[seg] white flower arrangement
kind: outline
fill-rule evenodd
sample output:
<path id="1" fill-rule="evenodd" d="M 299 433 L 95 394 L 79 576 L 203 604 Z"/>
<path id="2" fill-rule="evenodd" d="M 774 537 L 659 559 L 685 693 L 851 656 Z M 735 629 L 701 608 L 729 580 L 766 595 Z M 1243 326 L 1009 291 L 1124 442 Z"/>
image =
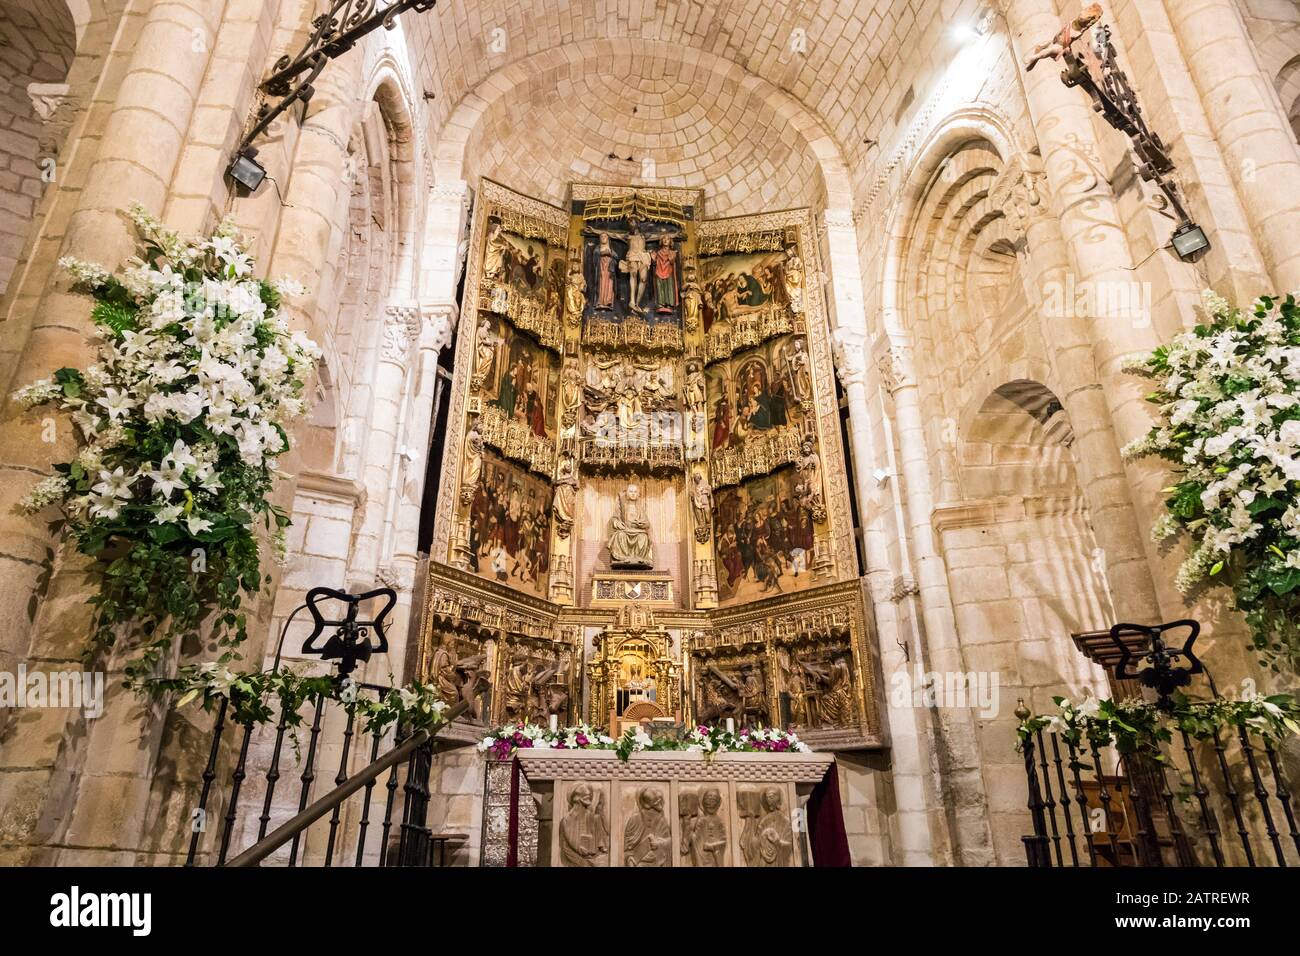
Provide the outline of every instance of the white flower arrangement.
<path id="1" fill-rule="evenodd" d="M 1169 460 L 1180 473 L 1178 481 L 1165 490 L 1167 511 L 1151 529 L 1160 541 L 1186 533 L 1191 547 L 1175 578 L 1184 593 L 1213 582 L 1230 586 L 1251 627 L 1256 648 L 1274 669 L 1300 661 L 1300 307 L 1293 296 L 1260 298 L 1247 315 L 1209 291 L 1202 301 L 1209 320 L 1128 367 L 1157 382 L 1149 400 L 1159 406 L 1161 421 L 1145 436 L 1123 449 L 1127 457 L 1155 454 Z"/>
<path id="2" fill-rule="evenodd" d="M 264 521 L 273 546 L 290 519 L 270 501 L 277 457 L 288 450 L 288 426 L 304 409 L 302 395 L 320 350 L 301 333 L 291 330 L 280 308 L 281 296 L 302 289 L 288 280 L 272 283 L 253 278 L 254 261 L 231 223 L 225 222 L 209 237 L 187 239 L 169 231 L 137 205 L 129 212 L 141 238 L 141 252 L 117 277 L 98 265 L 65 258 L 60 263 L 78 288 L 97 300 L 92 313 L 99 342 L 96 360 L 83 370 L 65 368 L 14 393 L 14 400 L 26 408 L 49 404 L 69 414 L 79 445 L 72 460 L 54 465 L 54 474 L 38 482 L 20 506 L 32 514 L 58 505 L 78 550 L 99 561 L 102 573 L 92 651 L 128 634 L 143 638 L 144 649 L 129 670 L 133 678 L 148 673 L 170 641 L 193 632 L 214 608 L 214 627 L 223 643 L 233 646 L 246 636 L 240 596 L 261 586 L 257 522 Z"/>

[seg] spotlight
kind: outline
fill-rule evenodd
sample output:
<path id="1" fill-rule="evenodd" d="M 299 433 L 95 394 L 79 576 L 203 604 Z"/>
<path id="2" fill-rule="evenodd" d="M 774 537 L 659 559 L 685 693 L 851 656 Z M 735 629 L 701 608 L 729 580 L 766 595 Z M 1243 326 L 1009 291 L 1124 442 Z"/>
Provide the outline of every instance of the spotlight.
<path id="1" fill-rule="evenodd" d="M 1194 262 L 1210 247 L 1210 243 L 1203 229 L 1194 223 L 1187 220 L 1174 233 L 1171 240 L 1175 252 L 1182 261 L 1189 262 Z"/>
<path id="2" fill-rule="evenodd" d="M 879 485 L 883 485 L 892 477 L 892 472 L 883 467 L 878 467 L 872 471 L 872 476 Z"/>
<path id="3" fill-rule="evenodd" d="M 249 193 L 255 192 L 260 186 L 267 176 L 267 170 L 255 158 L 258 150 L 248 147 L 236 155 L 227 172 L 230 178 Z"/>

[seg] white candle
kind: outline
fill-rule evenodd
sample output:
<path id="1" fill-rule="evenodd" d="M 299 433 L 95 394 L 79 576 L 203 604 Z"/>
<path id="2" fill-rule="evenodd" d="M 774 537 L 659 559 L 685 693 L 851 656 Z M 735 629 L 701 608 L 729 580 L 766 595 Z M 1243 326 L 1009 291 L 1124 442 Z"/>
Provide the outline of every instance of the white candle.
<path id="1" fill-rule="evenodd" d="M 549 727 L 552 732 L 558 731 L 558 715 L 553 713 L 549 715 Z"/>
<path id="2" fill-rule="evenodd" d="M 734 733 L 735 727 L 733 718 L 729 717 L 726 720 L 726 728 L 728 733 Z"/>

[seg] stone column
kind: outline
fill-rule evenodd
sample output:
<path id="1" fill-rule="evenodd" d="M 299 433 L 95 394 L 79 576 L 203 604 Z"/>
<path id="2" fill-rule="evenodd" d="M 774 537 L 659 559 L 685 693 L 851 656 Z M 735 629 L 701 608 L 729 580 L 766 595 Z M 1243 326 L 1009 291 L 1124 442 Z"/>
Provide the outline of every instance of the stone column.
<path id="1" fill-rule="evenodd" d="M 1255 236 L 1275 287 L 1259 293 L 1300 291 L 1300 151 L 1268 77 L 1264 75 L 1236 3 L 1230 0 L 1163 0 L 1179 44 Z"/>
<path id="2" fill-rule="evenodd" d="M 392 511 L 394 531 L 392 553 L 394 561 L 408 562 L 413 566 L 417 562 L 418 530 L 424 495 L 424 478 L 430 446 L 434 415 L 437 411 L 434 398 L 438 393 L 438 361 L 442 350 L 450 344 L 457 321 L 457 307 L 451 303 L 425 303 L 420 306 L 421 323 L 415 365 L 416 378 L 412 380 L 411 401 L 408 424 L 402 441 L 409 454 L 406 466 L 406 474 Z"/>
<path id="3" fill-rule="evenodd" d="M 74 852 L 79 862 L 130 864 L 143 832 L 154 763 L 161 742 L 159 712 L 121 687 L 120 654 L 107 663 L 103 714 L 88 722 L 81 713 L 38 709 L 19 714 L 20 732 L 7 736 L 1 761 L 0 805 L 7 811 L 0 859 L 30 860 L 37 844 L 77 846 L 47 853 L 41 860 L 56 863 L 61 855 Z M 164 0 L 139 6 L 146 10 L 127 68 L 60 252 L 115 267 L 134 251 L 136 237 L 120 210 L 134 200 L 155 211 L 163 209 L 205 71 L 222 5 L 214 0 Z M 17 519 L 10 509 L 36 475 L 47 472 L 51 461 L 69 457 L 74 443 L 70 426 L 61 422 L 54 445 L 41 442 L 41 419 L 8 411 L 0 439 L 0 534 L 5 542 L 0 568 L 6 582 L 7 618 L 11 623 L 0 645 L 0 667 L 28 657 L 47 670 L 77 670 L 89 628 L 90 610 L 84 603 L 90 584 L 83 575 L 84 561 L 70 554 L 57 564 L 28 642 L 28 603 L 36 604 L 35 579 L 51 547 L 43 519 Z M 43 294 L 14 373 L 17 384 L 43 377 L 62 365 L 83 366 L 89 353 L 90 305 L 84 296 L 71 294 L 59 276 Z"/>
<path id="4" fill-rule="evenodd" d="M 1092 292 L 1086 319 L 1097 378 L 1116 439 L 1120 446 L 1147 433 L 1153 421 L 1145 397 L 1147 381 L 1122 370 L 1124 359 L 1148 353 L 1160 344 L 1151 323 L 1122 309 L 1127 299 L 1109 291 L 1129 289 L 1136 280 L 1132 267 L 1132 255 L 1112 191 L 1100 168 L 1090 100 L 1078 89 L 1065 88 L 1053 63 L 1028 72 L 1018 66 L 1043 160 L 1051 214 L 1059 221 L 1076 280 L 1074 288 Z M 1051 0 L 1007 0 L 1005 7 L 1014 51 L 1020 63 L 1036 44 L 1058 33 L 1062 24 Z M 1124 471 L 1139 528 L 1148 529 L 1162 508 L 1160 491 L 1166 477 L 1161 468 L 1147 461 L 1125 462 Z M 1170 620 L 1186 615 L 1183 599 L 1169 580 L 1154 581 L 1158 603 L 1144 615 L 1144 620 Z M 1141 535 L 1148 564 L 1159 567 L 1159 550 L 1146 533 Z M 1113 567 L 1111 578 L 1120 576 Z"/>
<path id="5" fill-rule="evenodd" d="M 934 506 L 928 447 L 909 337 L 903 326 L 895 297 L 897 283 L 887 283 L 880 327 L 882 331 L 873 344 L 874 361 L 884 390 L 892 398 L 902 480 L 905 485 L 907 530 L 928 658 L 924 665 L 940 673 L 966 673 L 949 590 L 946 565 L 938 549 L 931 521 Z M 941 746 L 939 762 L 946 777 L 945 791 L 955 800 L 948 810 L 954 837 L 956 861 L 959 865 L 986 865 L 995 862 L 979 748 L 973 716 L 967 708 L 941 707 L 932 711 Z M 922 672 L 921 663 L 915 662 L 914 671 Z"/>
<path id="6" fill-rule="evenodd" d="M 420 331 L 420 317 L 418 305 L 389 305 L 384 318 L 382 343 L 372 388 L 365 447 L 360 465 L 360 477 L 367 490 L 368 507 L 360 530 L 355 539 L 349 568 L 350 590 L 371 588 L 381 561 L 381 541 L 389 505 L 389 484 L 394 465 L 413 341 Z"/>
<path id="7" fill-rule="evenodd" d="M 1157 604 L 1155 588 L 1126 477 L 1093 357 L 1086 320 L 1069 307 L 1049 316 L 1045 305 L 1069 287 L 1069 258 L 1058 222 L 1050 215 L 1043 194 L 1043 171 L 1013 160 L 990 192 L 991 200 L 1004 209 L 1013 228 L 1024 236 L 1025 248 L 1022 257 L 1027 297 L 1036 309 L 1061 400 L 1071 423 L 1079 479 L 1097 542 L 1104 553 L 1107 582 L 1117 621 L 1146 621 Z"/>
<path id="8" fill-rule="evenodd" d="M 885 516 L 892 511 L 872 473 L 884 460 L 873 434 L 866 343 L 866 315 L 863 307 L 855 226 L 850 214 L 827 213 L 825 219 L 827 251 L 833 279 L 833 298 L 836 326 L 833 332 L 836 368 L 849 408 L 849 439 L 856 483 L 855 491 L 862 528 L 865 572 L 874 609 L 877 648 L 881 656 L 884 702 L 891 742 L 890 765 L 894 790 L 908 793 L 908 799 L 897 802 L 892 820 L 895 864 L 933 865 L 947 861 L 949 837 L 945 825 L 942 800 L 931 768 L 934 757 L 931 739 L 920 709 L 908 706 L 898 707 L 889 690 L 892 674 L 907 673 L 908 662 L 903 649 L 909 642 L 894 590 L 889 549 L 891 530 Z"/>
<path id="9" fill-rule="evenodd" d="M 213 0 L 161 0 L 141 6 L 148 10 L 92 166 L 58 254 L 96 261 L 112 269 L 134 252 L 136 236 L 121 210 L 135 200 L 156 213 L 163 207 L 206 67 L 221 4 Z M 25 413 L 10 402 L 6 388 L 0 432 L 0 577 L 8 583 L 0 597 L 0 618 L 11 623 L 0 638 L 0 666 L 7 667 L 25 654 L 38 576 L 52 549 L 46 517 L 17 516 L 13 508 L 38 477 L 48 473 L 51 462 L 70 458 L 74 446 L 72 426 L 58 420 L 53 444 L 46 441 L 45 414 Z M 90 303 L 85 296 L 70 292 L 64 275 L 57 273 L 32 311 L 34 317 L 10 384 L 16 387 L 47 376 L 61 366 L 84 367 L 90 354 Z"/>

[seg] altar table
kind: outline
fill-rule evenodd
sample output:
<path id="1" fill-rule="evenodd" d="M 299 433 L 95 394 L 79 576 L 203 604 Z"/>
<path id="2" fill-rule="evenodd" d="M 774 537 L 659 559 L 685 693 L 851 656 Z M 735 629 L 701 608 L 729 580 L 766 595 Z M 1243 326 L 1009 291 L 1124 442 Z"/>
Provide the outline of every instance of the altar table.
<path id="1" fill-rule="evenodd" d="M 713 755 L 679 751 L 640 751 L 624 762 L 613 751 L 537 749 L 516 752 L 522 778 L 537 804 L 537 866 L 740 866 L 777 867 L 810 865 L 805 808 L 807 797 L 833 766 L 833 756 L 821 753 L 728 753 Z"/>

